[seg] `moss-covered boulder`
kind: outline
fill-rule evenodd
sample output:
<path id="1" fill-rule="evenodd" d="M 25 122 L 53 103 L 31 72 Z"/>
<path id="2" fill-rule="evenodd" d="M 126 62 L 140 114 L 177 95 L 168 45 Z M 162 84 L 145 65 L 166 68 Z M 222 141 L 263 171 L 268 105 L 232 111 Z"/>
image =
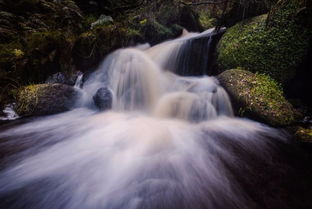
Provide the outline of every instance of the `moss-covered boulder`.
<path id="1" fill-rule="evenodd" d="M 228 92 L 233 102 L 238 115 L 246 117 L 250 117 L 259 121 L 275 126 L 282 126 L 291 124 L 296 120 L 297 114 L 291 104 L 284 98 L 283 93 L 279 85 L 267 75 L 256 74 L 240 69 L 232 69 L 224 72 L 218 76 L 221 84 Z"/>
<path id="2" fill-rule="evenodd" d="M 79 93 L 76 89 L 70 86 L 61 84 L 39 84 L 35 85 L 30 85 L 19 89 L 16 94 L 16 112 L 21 116 L 27 116 L 42 115 L 53 114 L 63 112 L 68 110 L 72 108 Z"/>
<path id="3" fill-rule="evenodd" d="M 296 69 L 304 57 L 309 46 L 309 42 L 312 37 L 312 28 L 307 26 L 307 24 L 299 21 L 309 17 L 308 15 L 300 15 L 302 9 L 304 9 L 303 4 L 296 0 L 282 0 L 275 8 L 274 12 L 269 13 L 271 18 L 267 19 L 267 14 L 243 21 L 228 29 L 228 30 L 221 40 L 218 49 L 218 61 L 222 69 L 229 69 L 239 67 L 243 67 L 250 71 L 264 73 L 269 75 L 273 78 L 280 82 L 285 82 L 294 77 Z"/>
<path id="4" fill-rule="evenodd" d="M 77 70 L 84 72 L 91 70 L 94 70 L 107 54 L 118 48 L 127 47 L 142 39 L 141 34 L 136 30 L 130 27 L 127 27 L 122 24 L 118 23 L 106 25 L 101 25 L 94 28 L 80 35 L 74 45 L 72 52 L 73 62 Z"/>
<path id="5" fill-rule="evenodd" d="M 302 127 L 298 127 L 295 133 L 296 138 L 301 141 L 303 142 L 307 142 L 312 143 L 312 129 L 307 129 Z"/>

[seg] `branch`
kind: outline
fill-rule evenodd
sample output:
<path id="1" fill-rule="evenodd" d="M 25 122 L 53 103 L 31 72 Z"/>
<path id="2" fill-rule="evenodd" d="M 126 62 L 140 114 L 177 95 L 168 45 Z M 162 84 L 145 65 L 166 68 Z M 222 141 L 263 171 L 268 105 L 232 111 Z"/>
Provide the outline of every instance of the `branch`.
<path id="1" fill-rule="evenodd" d="M 222 4 L 227 2 L 227 0 L 218 0 L 220 1 L 208 0 L 210 1 L 205 1 L 192 3 L 188 3 L 181 1 L 179 2 L 182 3 L 183 5 L 190 6 L 196 6 L 210 4 Z"/>

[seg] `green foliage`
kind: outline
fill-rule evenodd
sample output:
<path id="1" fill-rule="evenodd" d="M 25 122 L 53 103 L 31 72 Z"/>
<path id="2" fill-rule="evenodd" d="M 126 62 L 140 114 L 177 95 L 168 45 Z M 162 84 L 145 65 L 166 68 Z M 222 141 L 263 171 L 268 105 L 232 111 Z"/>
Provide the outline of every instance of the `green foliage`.
<path id="1" fill-rule="evenodd" d="M 41 82 L 45 80 L 48 76 L 56 72 L 70 72 L 72 67 L 71 64 L 71 56 L 72 46 L 75 38 L 71 36 L 60 31 L 55 30 L 57 31 L 38 32 L 33 33 L 26 36 L 25 52 L 27 55 L 27 61 L 24 70 L 20 73 L 24 77 L 28 77 L 29 82 Z"/>
<path id="2" fill-rule="evenodd" d="M 216 18 L 211 18 L 209 14 L 209 13 L 202 11 L 200 11 L 199 16 L 199 21 L 201 26 L 205 29 L 207 29 L 215 27 L 217 22 Z"/>
<path id="3" fill-rule="evenodd" d="M 252 81 L 252 87 L 250 90 L 250 94 L 260 102 L 261 103 L 256 103 L 253 105 L 261 105 L 264 101 L 267 106 L 266 108 L 278 110 L 282 107 L 285 100 L 282 89 L 280 84 L 279 84 L 274 80 L 270 78 L 270 76 L 265 75 L 256 73 L 254 81 Z M 277 112 L 275 116 L 280 117 L 282 113 Z M 287 118 L 288 121 L 288 119 L 292 120 L 294 118 Z"/>
<path id="4" fill-rule="evenodd" d="M 129 26 L 125 26 L 119 23 L 115 23 L 113 24 L 98 26 L 93 29 L 81 34 L 75 43 L 73 50 L 73 59 L 74 63 L 79 70 L 84 71 L 92 69 L 97 67 L 101 60 L 109 53 L 116 49 L 128 46 L 134 39 L 142 37 L 141 36 L 140 32 L 136 29 Z"/>
<path id="5" fill-rule="evenodd" d="M 112 17 L 104 15 L 102 15 L 98 18 L 100 19 L 98 19 L 92 23 L 91 24 L 91 29 L 95 28 L 96 27 L 105 25 L 110 24 L 112 24 L 114 22 L 112 18 Z"/>
<path id="6" fill-rule="evenodd" d="M 152 19 L 148 19 L 145 24 L 142 24 L 139 30 L 147 40 L 148 40 L 153 44 L 160 42 L 169 38 L 173 36 L 172 31 L 167 27 Z"/>
<path id="7" fill-rule="evenodd" d="M 295 16 L 296 12 L 299 8 L 293 1 L 289 1 L 289 3 L 277 9 L 270 19 L 268 27 L 266 24 L 267 22 L 267 15 L 264 15 L 244 21 L 230 28 L 222 38 L 218 48 L 219 53 L 218 60 L 222 68 L 227 69 L 238 67 L 240 66 L 253 72 L 258 72 L 265 73 L 280 82 L 286 82 L 294 76 L 296 68 L 303 58 L 309 45 L 309 41 L 311 38 L 312 32 L 311 28 L 303 27 L 297 24 Z"/>
<path id="8" fill-rule="evenodd" d="M 92 15 L 88 15 L 84 17 L 82 21 L 82 29 L 83 31 L 87 31 L 91 29 L 91 24 L 96 21 L 97 21 L 97 20 L 96 16 Z"/>

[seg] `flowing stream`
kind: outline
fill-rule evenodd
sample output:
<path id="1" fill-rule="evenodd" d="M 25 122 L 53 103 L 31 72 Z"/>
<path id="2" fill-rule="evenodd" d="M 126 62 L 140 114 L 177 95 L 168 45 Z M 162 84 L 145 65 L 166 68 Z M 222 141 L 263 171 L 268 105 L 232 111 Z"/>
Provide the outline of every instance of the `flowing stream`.
<path id="1" fill-rule="evenodd" d="M 301 208 L 302 201 L 293 207 L 293 197 L 288 197 L 289 190 L 284 181 L 286 174 L 291 175 L 291 169 L 280 156 L 279 147 L 289 144 L 286 136 L 283 132 L 249 120 L 234 117 L 229 97 L 216 78 L 205 76 L 196 77 L 178 76 L 197 66 L 199 57 L 188 56 L 193 41 L 202 37 L 206 40 L 202 49 L 203 74 L 209 60 L 204 58 L 208 52 L 212 31 L 207 31 L 201 34 L 187 34 L 180 38 L 162 43 L 153 47 L 143 47 L 120 49 L 109 55 L 98 69 L 84 83 L 80 90 L 82 76 L 76 86 L 81 95 L 77 102 L 77 108 L 61 114 L 31 119 L 2 129 L 0 133 L 0 208 L 7 209 L 222 209 Z M 108 88 L 112 94 L 112 110 L 99 112 L 94 105 L 93 96 L 99 88 Z"/>

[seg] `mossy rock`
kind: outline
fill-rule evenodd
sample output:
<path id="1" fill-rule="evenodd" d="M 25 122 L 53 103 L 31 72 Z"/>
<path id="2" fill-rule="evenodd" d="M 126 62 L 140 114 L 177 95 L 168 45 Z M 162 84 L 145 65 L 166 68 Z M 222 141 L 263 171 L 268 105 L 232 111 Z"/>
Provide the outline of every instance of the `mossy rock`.
<path id="1" fill-rule="evenodd" d="M 224 70 L 238 67 L 242 67 L 250 71 L 264 73 L 269 75 L 276 80 L 282 83 L 286 82 L 293 78 L 296 72 L 296 69 L 303 59 L 309 46 L 309 41 L 311 38 L 312 30 L 304 27 L 300 27 L 290 16 L 293 14 L 295 9 L 291 7 L 292 8 L 280 8 L 279 20 L 267 27 L 267 14 L 243 21 L 228 29 L 228 30 L 222 38 L 218 47 L 218 62 L 220 66 Z"/>
<path id="2" fill-rule="evenodd" d="M 20 69 L 19 74 L 22 78 L 26 78 L 30 82 L 36 82 L 36 83 L 45 81 L 47 77 L 57 72 L 63 72 L 70 73 L 72 70 L 72 59 L 71 54 L 73 45 L 75 40 L 75 36 L 68 36 L 60 31 L 56 30 L 57 31 L 38 32 L 32 33 L 26 36 L 25 53 L 27 56 L 25 60 L 25 64 L 24 68 Z"/>
<path id="3" fill-rule="evenodd" d="M 61 84 L 38 84 L 36 85 L 31 85 L 18 89 L 16 95 L 16 112 L 21 116 L 26 116 L 45 115 L 58 113 L 66 111 L 71 109 L 74 105 L 76 99 L 79 93 L 76 89 L 70 86 Z"/>
<path id="4" fill-rule="evenodd" d="M 283 126 L 291 124 L 296 120 L 297 114 L 292 106 L 284 97 L 280 85 L 268 76 L 266 75 L 254 73 L 240 69 L 231 69 L 233 70 L 228 70 L 219 75 L 218 78 L 223 87 L 226 89 L 233 101 L 237 114 L 244 117 L 250 117 L 259 121 L 264 122 L 273 126 Z"/>

